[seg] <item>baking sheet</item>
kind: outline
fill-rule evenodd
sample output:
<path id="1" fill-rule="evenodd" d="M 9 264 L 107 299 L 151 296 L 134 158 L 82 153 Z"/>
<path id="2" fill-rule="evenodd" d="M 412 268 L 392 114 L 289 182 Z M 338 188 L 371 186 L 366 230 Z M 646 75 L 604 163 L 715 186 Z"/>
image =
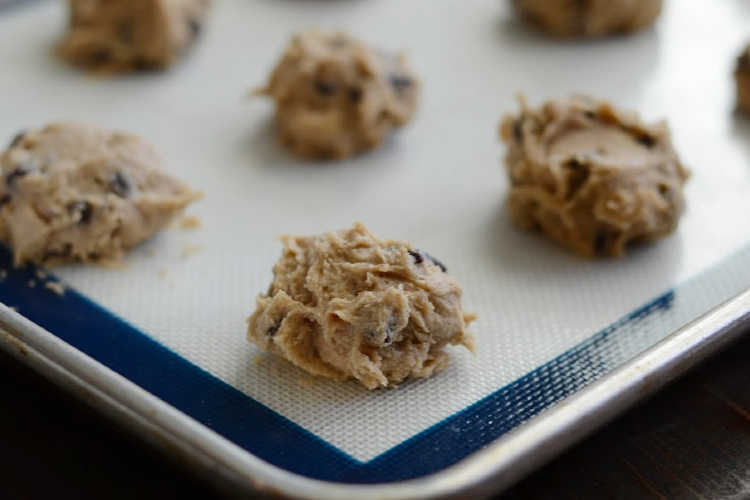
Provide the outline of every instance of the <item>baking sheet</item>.
<path id="1" fill-rule="evenodd" d="M 136 250 L 121 270 L 69 266 L 55 271 L 63 280 L 165 346 L 334 447 L 358 463 L 368 463 L 556 359 L 616 324 L 626 346 L 571 373 L 587 383 L 750 284 L 746 271 L 748 234 L 750 125 L 735 114 L 731 73 L 734 59 L 749 33 L 742 22 L 750 9 L 745 2 L 669 2 L 658 26 L 632 37 L 593 42 L 562 42 L 546 39 L 516 23 L 504 1 L 416 1 L 223 1 L 218 1 L 202 41 L 185 61 L 169 73 L 112 78 L 91 77 L 54 59 L 51 49 L 65 27 L 63 2 L 35 4 L 8 11 L 0 20 L 0 137 L 11 137 L 20 129 L 60 120 L 82 120 L 139 134 L 156 144 L 172 170 L 206 194 L 190 211 L 204 222 L 198 231 L 169 230 Z M 442 259 L 466 288 L 466 309 L 476 311 L 477 357 L 456 350 L 452 367 L 433 379 L 408 383 L 396 391 L 368 392 L 358 386 L 310 379 L 299 370 L 263 354 L 245 341 L 245 318 L 253 311 L 255 295 L 266 288 L 281 247 L 274 238 L 282 233 L 310 234 L 344 227 L 361 219 L 379 236 L 408 240 Z M 516 110 L 515 95 L 522 90 L 532 103 L 571 92 L 589 93 L 641 111 L 647 119 L 668 118 L 677 148 L 694 173 L 687 188 L 688 211 L 676 235 L 619 260 L 585 261 L 510 225 L 503 201 L 507 187 L 496 129 L 502 113 Z M 423 104 L 415 120 L 381 149 L 340 164 L 310 164 L 291 157 L 273 141 L 270 104 L 245 98 L 248 87 L 261 84 L 293 31 L 309 26 L 345 27 L 372 43 L 394 50 L 404 48 L 424 81 Z M 493 435 L 493 422 L 485 418 L 459 427 L 468 437 L 480 432 Z"/>

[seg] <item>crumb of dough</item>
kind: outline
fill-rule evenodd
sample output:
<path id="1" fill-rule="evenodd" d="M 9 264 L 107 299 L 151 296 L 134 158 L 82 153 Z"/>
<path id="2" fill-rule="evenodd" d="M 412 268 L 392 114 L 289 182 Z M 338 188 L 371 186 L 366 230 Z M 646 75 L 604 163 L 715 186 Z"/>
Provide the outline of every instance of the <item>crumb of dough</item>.
<path id="1" fill-rule="evenodd" d="M 8 274 L 7 270 L 3 269 L 0 269 L 0 281 L 2 281 L 6 279 L 8 275 Z"/>
<path id="2" fill-rule="evenodd" d="M 21 267 L 27 263 L 34 263 L 47 268 L 69 262 L 95 263 L 120 260 L 130 250 L 151 237 L 175 219 L 196 196 L 186 184 L 162 171 L 162 160 L 151 145 L 139 137 L 90 125 L 71 123 L 57 123 L 39 129 L 19 133 L 0 154 L 0 174 L 5 180 L 0 186 L 0 240 L 12 250 L 14 267 Z"/>
<path id="3" fill-rule="evenodd" d="M 652 24 L 662 12 L 662 0 L 513 0 L 513 4 L 521 17 L 551 35 L 565 37 L 597 37 L 626 34 L 637 31 Z"/>
<path id="4" fill-rule="evenodd" d="M 646 124 L 634 113 L 618 109 L 606 102 L 583 96 L 551 100 L 536 109 L 532 108 L 521 98 L 521 113 L 505 115 L 499 134 L 507 146 L 505 164 L 510 183 L 508 202 L 512 218 L 517 225 L 529 229 L 540 229 L 554 240 L 583 256 L 622 256 L 631 245 L 654 241 L 674 231 L 684 210 L 683 186 L 689 175 L 672 144 L 669 128 L 664 122 Z"/>
<path id="5" fill-rule="evenodd" d="M 180 219 L 179 224 L 181 229 L 188 230 L 192 230 L 200 228 L 202 225 L 200 218 L 196 216 L 185 216 Z"/>
<path id="6" fill-rule="evenodd" d="M 372 47 L 346 33 L 309 30 L 294 35 L 281 59 L 273 71 L 266 86 L 254 94 L 272 98 L 276 105 L 276 128 L 281 143 L 300 156 L 313 159 L 343 159 L 380 145 L 391 133 L 411 120 L 417 109 L 420 86 L 419 80 L 401 54 L 392 54 Z"/>
<path id="7" fill-rule="evenodd" d="M 166 278 L 168 274 L 168 270 L 167 268 L 163 268 L 159 270 L 158 275 L 161 278 Z"/>
<path id="8" fill-rule="evenodd" d="M 195 255 L 202 251 L 202 246 L 195 244 L 188 244 L 184 246 L 181 254 L 182 258 L 186 259 Z"/>
<path id="9" fill-rule="evenodd" d="M 27 286 L 30 288 L 34 288 L 36 285 L 36 280 L 32 279 L 30 279 L 29 281 L 28 279 Z"/>
<path id="10" fill-rule="evenodd" d="M 476 316 L 464 313 L 461 302 L 463 292 L 459 283 L 447 273 L 447 267 L 435 257 L 407 243 L 377 238 L 358 222 L 351 229 L 307 237 L 283 236 L 284 250 L 274 269 L 274 279 L 268 291 L 257 299 L 257 308 L 249 319 L 248 338 L 265 350 L 279 355 L 311 374 L 339 380 L 355 379 L 369 389 L 392 387 L 409 378 L 427 378 L 446 367 L 450 359 L 446 346 L 462 346 L 473 352 L 474 338 L 467 325 Z"/>
<path id="11" fill-rule="evenodd" d="M 70 12 L 70 24 L 69 31 L 58 50 L 60 55 L 74 64 L 96 72 L 105 74 L 130 71 L 159 70 L 170 66 L 188 50 L 200 36 L 211 4 L 211 0 L 150 0 L 146 1 L 130 0 L 69 0 Z"/>
<path id="12" fill-rule="evenodd" d="M 47 278 L 48 276 L 48 274 L 44 271 L 40 269 L 37 269 L 35 273 L 38 279 L 43 280 Z"/>
<path id="13" fill-rule="evenodd" d="M 63 283 L 55 281 L 48 281 L 44 283 L 44 287 L 56 294 L 60 296 L 63 296 L 65 292 L 65 287 Z"/>

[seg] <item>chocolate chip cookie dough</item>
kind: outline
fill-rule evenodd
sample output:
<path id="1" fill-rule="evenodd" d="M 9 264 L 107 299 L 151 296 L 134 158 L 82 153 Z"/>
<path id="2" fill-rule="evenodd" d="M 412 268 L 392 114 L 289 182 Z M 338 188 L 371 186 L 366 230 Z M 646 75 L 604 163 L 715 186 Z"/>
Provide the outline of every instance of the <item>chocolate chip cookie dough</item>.
<path id="1" fill-rule="evenodd" d="M 746 113 L 750 113 L 750 45 L 744 49 L 738 58 L 737 61 L 734 74 L 736 82 L 737 100 L 738 107 Z"/>
<path id="2" fill-rule="evenodd" d="M 511 187 L 508 201 L 514 221 L 524 228 L 539 228 L 556 241 L 584 256 L 621 256 L 629 244 L 654 240 L 673 231 L 684 208 L 683 186 L 689 175 L 672 146 L 669 131 L 665 123 L 646 125 L 634 114 L 617 110 L 607 103 L 583 97 L 549 101 L 539 109 L 530 109 L 522 99 L 521 115 L 504 117 L 500 131 L 501 138 L 508 146 L 506 161 Z"/>
<path id="3" fill-rule="evenodd" d="M 371 49 L 362 42 L 344 33 L 308 31 L 295 35 L 271 76 L 268 85 L 255 93 L 272 98 L 276 105 L 276 122 L 281 142 L 295 153 L 308 158 L 344 158 L 381 144 L 390 131 L 408 122 L 416 111 L 419 86 L 417 78 L 407 65 L 403 56 Z"/>
<path id="4" fill-rule="evenodd" d="M 653 23 L 662 10 L 662 0 L 511 0 L 521 16 L 551 34 L 559 36 L 577 36 L 592 37 L 633 32 Z"/>
<path id="5" fill-rule="evenodd" d="M 93 262 L 109 262 L 118 260 L 125 251 L 146 239 L 163 227 L 189 203 L 197 197 L 186 185 L 158 170 L 161 162 L 151 146 L 139 138 L 122 133 L 108 131 L 85 125 L 68 123 L 48 125 L 44 129 L 18 134 L 0 157 L 0 240 L 12 249 L 16 267 L 31 262 L 48 266 L 72 261 Z"/>
<path id="6" fill-rule="evenodd" d="M 70 0 L 70 30 L 60 48 L 61 55 L 75 64 L 101 71 L 109 72 L 126 71 L 136 69 L 158 69 L 167 67 L 176 60 L 199 35 L 211 0 Z"/>
<path id="7" fill-rule="evenodd" d="M 248 338 L 266 350 L 276 353 L 310 373 L 339 380 L 354 378 L 369 389 L 396 385 L 409 377 L 428 377 L 447 365 L 449 358 L 443 347 L 449 344 L 462 345 L 473 351 L 473 335 L 465 329 L 474 316 L 463 312 L 461 304 L 462 288 L 440 261 L 406 243 L 376 238 L 359 222 L 350 229 L 311 237 L 283 237 L 284 252 L 274 268 L 274 279 L 267 293 L 258 298 L 256 310 L 249 320 Z"/>

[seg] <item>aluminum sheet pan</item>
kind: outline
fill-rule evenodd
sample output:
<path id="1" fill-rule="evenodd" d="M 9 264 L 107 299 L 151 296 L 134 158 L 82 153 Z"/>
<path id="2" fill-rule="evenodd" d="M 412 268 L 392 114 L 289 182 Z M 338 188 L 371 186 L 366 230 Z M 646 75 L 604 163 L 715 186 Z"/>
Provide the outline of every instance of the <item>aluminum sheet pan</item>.
<path id="1" fill-rule="evenodd" d="M 187 456 L 247 487 L 260 487 L 310 499 L 324 491 L 332 498 L 423 498 L 503 486 L 644 394 L 663 383 L 739 333 L 747 304 L 740 294 L 750 286 L 750 233 L 745 215 L 750 207 L 750 124 L 735 113 L 731 70 L 748 33 L 743 23 L 749 11 L 745 2 L 669 2 L 657 26 L 631 37 L 588 42 L 551 41 L 518 23 L 506 3 L 493 0 L 457 1 L 242 1 L 218 0 L 200 43 L 182 63 L 167 73 L 105 78 L 82 74 L 54 58 L 53 46 L 66 28 L 63 2 L 40 2 L 3 9 L 0 22 L 0 138 L 53 121 L 80 120 L 137 133 L 155 144 L 172 170 L 206 194 L 189 212 L 203 220 L 200 230 L 170 229 L 131 253 L 123 270 L 68 265 L 41 279 L 35 269 L 11 270 L 0 284 L 0 301 L 16 310 L 2 309 L 3 345 L 66 386 L 84 392 L 93 403 Z M 406 383 L 399 390 L 367 392 L 355 384 L 313 380 L 286 363 L 263 354 L 244 340 L 245 319 L 252 311 L 256 294 L 268 287 L 281 233 L 315 233 L 348 226 L 362 219 L 377 235 L 408 240 L 440 257 L 466 288 L 466 308 L 478 312 L 476 357 L 457 350 L 450 368 L 433 379 Z M 574 92 L 588 93 L 640 111 L 647 120 L 668 119 L 678 151 L 694 173 L 687 187 L 688 210 L 676 235 L 617 260 L 582 260 L 510 224 L 503 200 L 507 189 L 496 128 L 502 113 L 516 110 L 515 94 L 521 90 L 532 103 Z M 404 49 L 425 83 L 421 107 L 415 121 L 375 152 L 337 164 L 311 164 L 287 155 L 274 141 L 269 103 L 246 98 L 248 88 L 262 83 L 292 32 L 310 26 L 346 28 L 374 44 L 393 50 Z M 61 298 L 43 285 L 60 279 L 70 288 Z"/>

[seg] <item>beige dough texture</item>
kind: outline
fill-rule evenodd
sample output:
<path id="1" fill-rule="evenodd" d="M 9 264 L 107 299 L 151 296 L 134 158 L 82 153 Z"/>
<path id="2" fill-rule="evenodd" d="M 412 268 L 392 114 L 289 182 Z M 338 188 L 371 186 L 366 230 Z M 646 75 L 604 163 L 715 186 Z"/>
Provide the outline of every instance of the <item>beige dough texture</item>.
<path id="1" fill-rule="evenodd" d="M 737 60 L 734 76 L 735 75 L 737 95 L 737 101 L 738 107 L 746 113 L 750 113 L 750 45 L 743 50 Z"/>
<path id="2" fill-rule="evenodd" d="M 172 64 L 199 35 L 210 5 L 210 0 L 70 0 L 70 29 L 60 48 L 61 55 L 75 64 L 99 71 L 114 72 L 144 69 L 162 69 Z"/>
<path id="3" fill-rule="evenodd" d="M 312 374 L 342 380 L 353 378 L 369 389 L 396 385 L 410 377 L 428 377 L 446 366 L 449 360 L 445 345 L 463 345 L 473 352 L 475 340 L 466 327 L 475 317 L 462 311 L 462 288 L 439 261 L 406 243 L 376 238 L 359 222 L 350 229 L 311 237 L 283 237 L 284 251 L 274 268 L 274 279 L 267 293 L 258 298 L 256 310 L 249 320 L 248 338 L 264 349 L 276 353 Z"/>
<path id="4" fill-rule="evenodd" d="M 547 32 L 556 36 L 571 37 L 578 36 L 593 37 L 634 32 L 653 23 L 662 11 L 662 0 L 512 0 L 515 7 L 521 16 Z"/>
<path id="5" fill-rule="evenodd" d="M 689 175 L 672 146 L 669 130 L 664 122 L 651 125 L 643 124 L 637 115 L 615 109 L 610 104 L 583 97 L 549 101 L 537 110 L 529 108 L 523 100 L 521 115 L 504 117 L 499 134 L 507 146 L 506 165 L 511 185 L 508 201 L 514 221 L 524 228 L 539 228 L 556 241 L 584 256 L 621 256 L 629 244 L 653 240 L 673 232 L 684 209 L 683 186 Z"/>
<path id="6" fill-rule="evenodd" d="M 402 55 L 394 55 L 370 48 L 346 33 L 307 31 L 293 37 L 281 60 L 271 74 L 268 86 L 255 92 L 272 98 L 276 105 L 276 122 L 281 143 L 297 154 L 309 158 L 344 158 L 379 145 L 390 132 L 408 122 L 416 111 L 419 88 L 418 79 L 407 65 Z"/>
<path id="7" fill-rule="evenodd" d="M 0 240 L 12 249 L 16 267 L 31 262 L 47 266 L 74 261 L 103 263 L 117 261 L 125 251 L 146 239 L 163 227 L 197 196 L 183 183 L 159 171 L 161 161 L 151 146 L 137 137 L 84 125 L 68 123 L 50 125 L 40 130 L 18 134 L 0 158 Z"/>

